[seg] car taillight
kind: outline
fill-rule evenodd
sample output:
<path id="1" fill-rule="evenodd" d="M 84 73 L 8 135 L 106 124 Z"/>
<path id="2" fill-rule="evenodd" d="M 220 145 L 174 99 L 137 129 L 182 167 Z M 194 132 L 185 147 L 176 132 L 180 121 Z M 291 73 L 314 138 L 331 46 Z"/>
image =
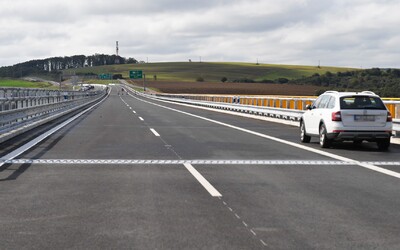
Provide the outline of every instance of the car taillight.
<path id="1" fill-rule="evenodd" d="M 392 122 L 392 116 L 390 112 L 388 110 L 387 117 L 387 122 Z"/>
<path id="2" fill-rule="evenodd" d="M 333 112 L 332 115 L 332 121 L 342 121 L 341 112 L 339 111 L 335 112 Z"/>

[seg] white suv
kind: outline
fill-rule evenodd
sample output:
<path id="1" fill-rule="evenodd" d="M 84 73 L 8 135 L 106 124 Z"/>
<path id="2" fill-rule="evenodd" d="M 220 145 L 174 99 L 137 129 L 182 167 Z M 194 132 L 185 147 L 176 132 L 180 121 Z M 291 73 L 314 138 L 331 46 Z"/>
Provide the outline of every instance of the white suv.
<path id="1" fill-rule="evenodd" d="M 347 92 L 327 91 L 317 98 L 312 105 L 307 105 L 306 110 L 300 120 L 300 129 L 301 141 L 306 143 L 310 142 L 311 136 L 319 136 L 320 145 L 324 148 L 330 147 L 332 141 L 352 141 L 358 144 L 365 140 L 371 142 L 376 142 L 379 149 L 386 150 L 390 145 L 390 140 L 392 133 L 392 116 L 382 101 L 379 96 L 370 91 L 356 92 Z"/>

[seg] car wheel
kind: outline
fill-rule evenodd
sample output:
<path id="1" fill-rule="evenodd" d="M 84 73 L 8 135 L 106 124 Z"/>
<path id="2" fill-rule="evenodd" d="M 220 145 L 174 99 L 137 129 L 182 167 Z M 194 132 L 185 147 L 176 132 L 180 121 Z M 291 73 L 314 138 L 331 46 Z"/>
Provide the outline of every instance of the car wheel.
<path id="1" fill-rule="evenodd" d="M 322 148 L 326 148 L 330 147 L 332 140 L 328 139 L 327 137 L 327 133 L 326 128 L 324 124 L 321 124 L 320 127 L 319 131 L 320 145 Z"/>
<path id="2" fill-rule="evenodd" d="M 307 135 L 306 136 L 306 131 L 305 126 L 303 120 L 300 124 L 300 136 L 301 142 L 305 143 L 309 143 L 311 139 L 311 137 Z"/>
<path id="3" fill-rule="evenodd" d="M 386 138 L 388 139 L 381 139 L 377 141 L 377 145 L 379 150 L 387 150 L 389 148 L 390 144 L 390 138 Z"/>

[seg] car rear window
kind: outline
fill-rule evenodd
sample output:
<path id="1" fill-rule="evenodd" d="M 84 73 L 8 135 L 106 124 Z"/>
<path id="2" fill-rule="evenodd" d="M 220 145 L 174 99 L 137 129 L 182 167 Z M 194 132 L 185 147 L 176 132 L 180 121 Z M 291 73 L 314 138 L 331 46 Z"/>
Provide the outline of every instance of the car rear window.
<path id="1" fill-rule="evenodd" d="M 367 96 L 349 96 L 345 97 L 341 97 L 340 100 L 340 105 L 341 109 L 371 109 L 386 110 L 386 108 L 384 104 L 380 98 L 379 97 Z"/>

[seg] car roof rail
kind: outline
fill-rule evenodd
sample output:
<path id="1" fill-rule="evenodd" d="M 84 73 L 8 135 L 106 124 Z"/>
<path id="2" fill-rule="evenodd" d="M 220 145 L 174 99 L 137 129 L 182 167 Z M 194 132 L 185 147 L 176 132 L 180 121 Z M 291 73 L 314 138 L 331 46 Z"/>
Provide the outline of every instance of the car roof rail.
<path id="1" fill-rule="evenodd" d="M 336 91 L 325 91 L 325 93 L 333 93 L 338 94 L 340 92 Z"/>
<path id="2" fill-rule="evenodd" d="M 361 93 L 369 94 L 376 95 L 374 92 L 370 91 L 362 91 Z"/>

